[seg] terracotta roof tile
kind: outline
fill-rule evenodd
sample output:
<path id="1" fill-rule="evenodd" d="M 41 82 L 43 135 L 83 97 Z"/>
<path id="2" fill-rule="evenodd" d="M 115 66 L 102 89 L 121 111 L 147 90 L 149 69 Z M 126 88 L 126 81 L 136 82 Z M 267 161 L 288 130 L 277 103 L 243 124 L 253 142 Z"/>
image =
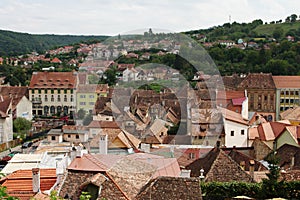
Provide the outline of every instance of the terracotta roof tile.
<path id="1" fill-rule="evenodd" d="M 280 89 L 289 88 L 300 88 L 300 76 L 272 76 L 275 84 L 276 88 Z"/>
<path id="2" fill-rule="evenodd" d="M 72 72 L 34 72 L 32 75 L 32 76 L 29 87 L 30 89 L 37 88 L 64 88 L 68 89 L 67 88 L 73 89 L 71 88 L 76 88 L 77 80 L 77 74 Z"/>
<path id="3" fill-rule="evenodd" d="M 29 200 L 31 196 L 32 197 L 36 194 L 32 192 L 32 170 L 19 170 L 5 177 L 5 179 L 2 185 L 3 186 L 7 187 L 7 192 L 9 195 L 18 197 L 21 199 L 25 199 Z M 41 191 L 49 190 L 55 183 L 56 181 L 56 169 L 40 169 L 40 187 Z"/>

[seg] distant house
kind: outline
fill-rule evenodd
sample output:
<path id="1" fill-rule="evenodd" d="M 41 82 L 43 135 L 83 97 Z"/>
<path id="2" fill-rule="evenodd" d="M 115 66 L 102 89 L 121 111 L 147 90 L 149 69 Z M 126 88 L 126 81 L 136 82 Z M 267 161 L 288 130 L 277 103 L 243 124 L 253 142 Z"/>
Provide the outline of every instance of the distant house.
<path id="1" fill-rule="evenodd" d="M 63 62 L 61 60 L 56 57 L 52 59 L 51 62 L 52 63 L 61 64 Z"/>
<path id="2" fill-rule="evenodd" d="M 77 112 L 81 109 L 83 109 L 86 113 L 87 114 L 91 114 L 93 110 L 98 97 L 97 94 L 97 92 L 98 84 L 80 84 L 79 86 L 78 84 L 76 95 L 76 104 L 77 104 L 76 108 Z"/>
<path id="3" fill-rule="evenodd" d="M 280 115 L 280 119 L 285 120 L 287 120 L 291 122 L 291 124 L 298 125 L 300 125 L 300 106 L 295 106 L 292 108 L 290 108 L 286 110 L 281 112 Z"/>
<path id="4" fill-rule="evenodd" d="M 63 140 L 65 141 L 79 144 L 80 143 L 84 143 L 88 142 L 89 136 L 89 131 L 87 127 L 83 126 L 63 125 L 65 126 L 62 127 L 63 135 Z"/>
<path id="5" fill-rule="evenodd" d="M 0 57 L 0 65 L 3 65 L 3 61 L 4 61 L 2 57 Z"/>

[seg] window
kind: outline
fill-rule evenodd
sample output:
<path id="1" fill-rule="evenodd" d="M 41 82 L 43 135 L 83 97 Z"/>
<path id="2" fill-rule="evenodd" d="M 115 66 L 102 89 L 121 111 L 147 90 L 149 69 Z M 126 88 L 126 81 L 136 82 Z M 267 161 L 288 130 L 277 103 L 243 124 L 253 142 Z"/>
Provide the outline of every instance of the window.
<path id="1" fill-rule="evenodd" d="M 72 103 L 73 101 L 73 95 L 71 95 L 70 100 Z"/>
<path id="2" fill-rule="evenodd" d="M 61 92 L 61 90 L 59 89 L 57 91 L 59 95 Z"/>
<path id="3" fill-rule="evenodd" d="M 52 88 L 51 90 L 51 94 L 54 94 L 54 90 Z"/>
<path id="4" fill-rule="evenodd" d="M 86 102 L 80 102 L 80 105 L 86 105 Z"/>
<path id="5" fill-rule="evenodd" d="M 68 134 L 68 138 L 72 137 L 70 136 L 72 135 Z"/>
<path id="6" fill-rule="evenodd" d="M 245 134 L 245 130 L 241 130 L 241 135 L 244 135 Z"/>
<path id="7" fill-rule="evenodd" d="M 61 100 L 60 95 L 58 95 L 57 100 L 59 103 Z"/>
<path id="8" fill-rule="evenodd" d="M 89 95 L 89 98 L 94 98 L 94 95 Z"/>
<path id="9" fill-rule="evenodd" d="M 79 139 L 79 135 L 77 133 L 76 138 L 77 139 Z"/>
<path id="10" fill-rule="evenodd" d="M 282 95 L 285 95 L 285 92 L 283 91 L 282 90 L 280 94 Z"/>
<path id="11" fill-rule="evenodd" d="M 258 95 L 258 99 L 259 101 L 263 98 L 262 97 L 261 95 Z"/>
<path id="12" fill-rule="evenodd" d="M 195 157 L 195 153 L 189 153 L 189 157 L 190 159 L 194 159 Z"/>
<path id="13" fill-rule="evenodd" d="M 264 101 L 267 101 L 268 100 L 268 96 L 266 94 L 264 97 Z"/>
<path id="14" fill-rule="evenodd" d="M 54 95 L 51 95 L 51 102 L 54 102 Z"/>
<path id="15" fill-rule="evenodd" d="M 80 95 L 80 98 L 85 98 L 85 95 Z"/>
<path id="16" fill-rule="evenodd" d="M 67 100 L 67 95 L 64 95 L 64 102 L 68 101 Z"/>
<path id="17" fill-rule="evenodd" d="M 231 136 L 234 136 L 234 131 L 231 131 Z"/>
<path id="18" fill-rule="evenodd" d="M 45 96 L 45 102 L 49 101 L 48 100 L 48 98 L 46 94 Z"/>
<path id="19" fill-rule="evenodd" d="M 96 103 L 93 102 L 89 102 L 89 105 L 94 105 Z"/>
<path id="20" fill-rule="evenodd" d="M 298 96 L 299 95 L 299 91 L 295 91 L 295 95 Z"/>
<path id="21" fill-rule="evenodd" d="M 38 89 L 38 93 L 41 94 L 41 89 Z"/>
<path id="22" fill-rule="evenodd" d="M 51 140 L 56 140 L 56 137 L 55 136 L 51 136 Z"/>
<path id="23" fill-rule="evenodd" d="M 64 94 L 67 94 L 67 89 L 64 89 Z"/>

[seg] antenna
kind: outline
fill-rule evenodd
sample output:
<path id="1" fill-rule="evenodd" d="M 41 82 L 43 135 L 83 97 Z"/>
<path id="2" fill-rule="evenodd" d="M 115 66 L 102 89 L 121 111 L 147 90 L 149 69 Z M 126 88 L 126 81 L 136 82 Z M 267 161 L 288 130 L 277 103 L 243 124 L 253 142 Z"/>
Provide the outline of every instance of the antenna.
<path id="1" fill-rule="evenodd" d="M 231 15 L 229 15 L 229 22 L 231 25 Z"/>

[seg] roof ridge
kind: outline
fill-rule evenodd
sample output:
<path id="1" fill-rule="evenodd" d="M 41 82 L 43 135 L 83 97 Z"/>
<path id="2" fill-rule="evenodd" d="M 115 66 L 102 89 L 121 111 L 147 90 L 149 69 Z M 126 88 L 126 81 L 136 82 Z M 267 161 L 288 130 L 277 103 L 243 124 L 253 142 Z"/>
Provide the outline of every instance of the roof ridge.
<path id="1" fill-rule="evenodd" d="M 125 197 L 126 199 L 130 200 L 130 199 L 127 195 L 121 188 L 109 173 L 105 172 L 105 173 L 109 178 L 117 187 Z"/>
<path id="2" fill-rule="evenodd" d="M 107 170 L 108 168 L 108 166 L 103 163 L 99 162 L 95 157 L 89 154 L 85 154 L 86 158 L 90 161 L 97 165 L 99 167 L 103 168 L 103 165 Z"/>

